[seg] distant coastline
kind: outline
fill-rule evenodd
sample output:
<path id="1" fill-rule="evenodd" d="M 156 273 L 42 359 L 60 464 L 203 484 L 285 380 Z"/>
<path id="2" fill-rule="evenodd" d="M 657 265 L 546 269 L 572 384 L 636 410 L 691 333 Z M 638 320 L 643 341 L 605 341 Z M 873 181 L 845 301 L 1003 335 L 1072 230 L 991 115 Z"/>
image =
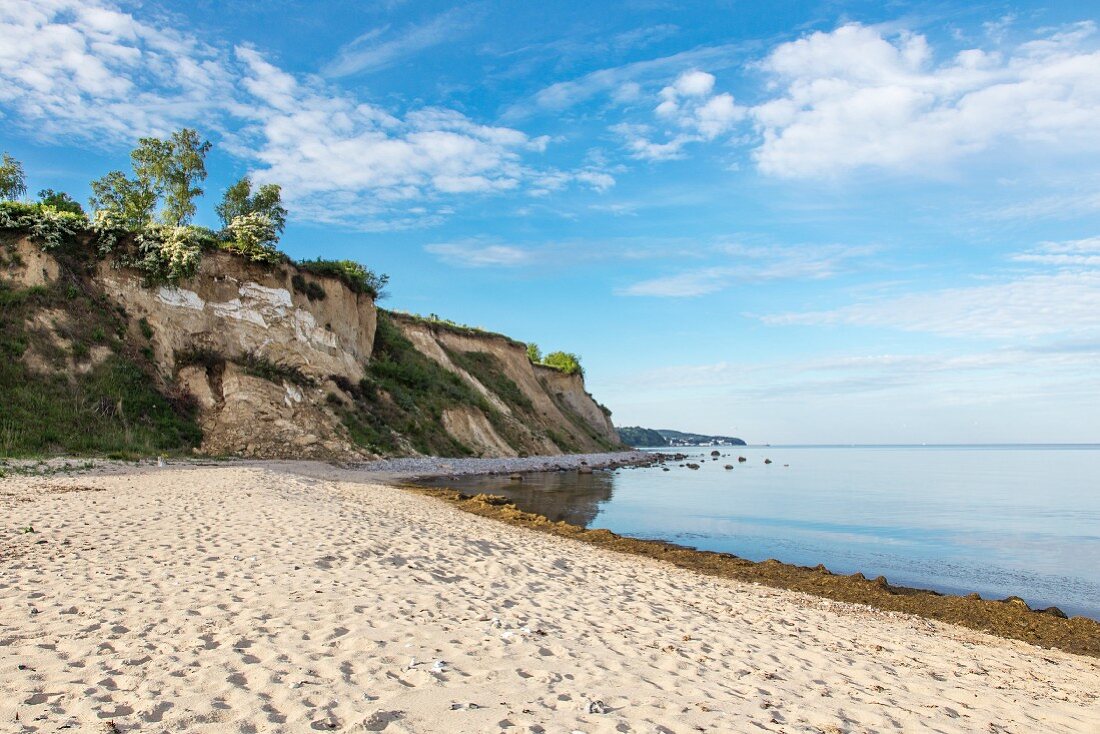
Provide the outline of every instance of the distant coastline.
<path id="1" fill-rule="evenodd" d="M 697 446 L 743 446 L 747 444 L 743 439 L 729 436 L 703 434 L 666 429 L 653 429 L 636 426 L 617 427 L 620 439 L 624 444 L 636 448 L 684 447 Z"/>

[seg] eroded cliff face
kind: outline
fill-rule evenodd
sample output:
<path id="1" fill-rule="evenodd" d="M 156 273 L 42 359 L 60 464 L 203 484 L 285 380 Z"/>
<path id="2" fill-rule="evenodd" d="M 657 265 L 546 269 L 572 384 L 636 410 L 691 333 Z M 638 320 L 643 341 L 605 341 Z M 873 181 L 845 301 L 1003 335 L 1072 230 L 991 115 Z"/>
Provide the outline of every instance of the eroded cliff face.
<path id="1" fill-rule="evenodd" d="M 554 369 L 532 364 L 527 356 L 526 345 L 498 335 L 462 333 L 396 315 L 403 332 L 416 348 L 475 388 L 504 418 L 502 429 L 495 427 L 478 410 L 465 408 L 463 417 L 445 416 L 449 431 L 456 439 L 489 455 L 547 454 L 603 451 L 621 446 L 609 416 L 587 392 L 581 375 L 566 375 Z"/>
<path id="2" fill-rule="evenodd" d="M 147 337 L 164 380 L 176 379 L 181 387 L 197 397 L 202 408 L 203 452 L 271 457 L 357 457 L 368 453 L 350 441 L 339 417 L 324 405 L 326 396 L 334 387 L 334 380 L 360 381 L 371 356 L 377 313 L 371 297 L 353 292 L 339 280 L 316 277 L 288 265 L 272 270 L 253 265 L 227 253 L 217 252 L 206 255 L 196 276 L 176 287 L 146 288 L 139 274 L 100 263 L 95 278 L 110 298 L 122 306 L 136 326 L 134 338 Z M 275 365 L 289 376 L 250 374 L 249 363 Z M 299 291 L 302 281 L 320 284 L 325 296 L 313 301 Z M 292 280 L 301 279 L 296 290 Z"/>
<path id="3" fill-rule="evenodd" d="M 269 270 L 223 252 L 206 253 L 196 276 L 176 286 L 148 287 L 139 273 L 100 262 L 85 273 L 72 272 L 25 238 L 10 242 L 0 277 L 10 289 L 45 288 L 75 279 L 120 314 L 127 349 L 146 358 L 160 391 L 196 404 L 202 434 L 201 453 L 276 458 L 366 459 L 383 451 L 414 454 L 416 442 L 401 438 L 401 420 L 382 421 L 409 395 L 390 395 L 374 373 L 373 355 L 379 314 L 372 299 L 334 278 L 320 278 L 288 264 Z M 479 332 L 461 333 L 397 314 L 388 315 L 417 352 L 473 389 L 470 399 L 438 406 L 435 425 L 459 451 L 488 457 L 604 450 L 621 447 L 609 417 L 584 389 L 583 379 L 529 363 L 524 345 L 501 336 Z M 108 357 L 107 348 L 98 346 L 62 361 L 43 359 L 32 347 L 19 356 L 32 371 L 77 373 Z M 67 317 L 63 310 L 40 310 L 27 325 L 63 351 L 71 346 L 61 334 Z M 381 449 L 370 439 L 381 431 L 390 432 L 389 449 Z M 352 430 L 370 423 L 370 431 Z"/>

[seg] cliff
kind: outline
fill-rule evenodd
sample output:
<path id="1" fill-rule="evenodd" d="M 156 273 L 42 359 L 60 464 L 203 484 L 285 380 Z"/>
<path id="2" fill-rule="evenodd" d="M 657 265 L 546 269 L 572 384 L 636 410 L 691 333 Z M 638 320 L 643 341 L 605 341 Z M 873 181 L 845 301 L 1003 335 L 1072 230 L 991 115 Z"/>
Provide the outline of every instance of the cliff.
<path id="1" fill-rule="evenodd" d="M 205 454 L 261 457 L 354 459 L 383 455 L 435 454 L 501 456 L 605 450 L 622 447 L 607 414 L 585 390 L 583 379 L 531 364 L 521 343 L 496 334 L 453 328 L 413 317 L 380 311 L 369 294 L 355 292 L 339 279 L 314 275 L 288 263 L 266 268 L 223 251 L 205 252 L 196 274 L 174 286 L 148 287 L 142 274 L 101 259 L 82 260 L 47 254 L 20 232 L 7 231 L 0 253 L 0 298 L 4 304 L 0 346 L 9 362 L 0 374 L 0 454 L 120 451 L 134 453 L 192 449 Z"/>

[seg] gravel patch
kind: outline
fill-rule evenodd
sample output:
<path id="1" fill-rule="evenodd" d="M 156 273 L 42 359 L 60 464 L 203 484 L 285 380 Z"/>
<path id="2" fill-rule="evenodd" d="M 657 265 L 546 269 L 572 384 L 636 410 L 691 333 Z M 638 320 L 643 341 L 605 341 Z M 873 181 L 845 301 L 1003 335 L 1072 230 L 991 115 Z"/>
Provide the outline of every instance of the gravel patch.
<path id="1" fill-rule="evenodd" d="M 381 479 L 394 480 L 401 479 L 408 480 L 455 476 L 487 475 L 570 470 L 576 470 L 584 464 L 594 469 L 650 463 L 656 459 L 656 454 L 640 451 L 525 457 L 493 458 L 458 458 L 424 457 L 384 459 L 351 465 L 347 468 L 375 475 Z"/>

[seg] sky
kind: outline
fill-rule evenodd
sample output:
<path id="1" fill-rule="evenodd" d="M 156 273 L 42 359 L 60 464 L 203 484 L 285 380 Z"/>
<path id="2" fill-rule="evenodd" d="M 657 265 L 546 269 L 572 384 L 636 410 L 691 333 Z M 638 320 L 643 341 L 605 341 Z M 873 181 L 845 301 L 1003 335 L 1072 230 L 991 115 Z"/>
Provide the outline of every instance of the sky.
<path id="1" fill-rule="evenodd" d="M 293 257 L 351 258 L 392 277 L 386 307 L 448 318 L 581 355 L 590 391 L 613 411 L 615 423 L 737 435 L 753 443 L 915 443 L 1100 442 L 1100 7 L 1083 2 L 614 2 L 212 1 L 134 3 L 6 0 L 0 6 L 0 148 L 24 162 L 30 191 L 54 187 L 86 202 L 90 179 L 127 165 L 136 138 L 193 126 L 214 144 L 196 223 L 217 227 L 214 207 L 225 188 L 242 176 L 281 185 L 291 219 L 280 246 Z"/>

